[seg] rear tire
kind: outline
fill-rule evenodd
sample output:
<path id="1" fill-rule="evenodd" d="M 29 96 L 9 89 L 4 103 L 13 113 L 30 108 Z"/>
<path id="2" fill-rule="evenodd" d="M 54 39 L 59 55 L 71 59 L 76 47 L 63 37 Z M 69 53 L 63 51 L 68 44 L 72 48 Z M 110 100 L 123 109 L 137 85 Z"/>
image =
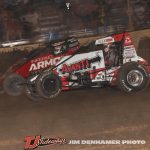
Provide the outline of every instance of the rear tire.
<path id="1" fill-rule="evenodd" d="M 149 75 L 145 67 L 142 65 L 135 62 L 130 62 L 125 64 L 119 69 L 118 78 L 118 85 L 122 91 L 128 92 L 128 93 L 140 91 L 145 89 L 149 84 Z"/>
<path id="2" fill-rule="evenodd" d="M 23 87 L 24 81 L 25 81 L 23 77 L 18 74 L 12 74 L 8 76 L 7 76 L 4 81 L 3 84 L 4 91 L 9 95 L 12 96 L 18 96 L 22 94 L 23 92 Z"/>
<path id="3" fill-rule="evenodd" d="M 61 91 L 61 82 L 60 78 L 56 75 L 50 72 L 43 72 L 38 78 L 36 82 L 36 87 L 38 94 L 42 97 L 47 99 L 51 99 L 59 95 Z"/>

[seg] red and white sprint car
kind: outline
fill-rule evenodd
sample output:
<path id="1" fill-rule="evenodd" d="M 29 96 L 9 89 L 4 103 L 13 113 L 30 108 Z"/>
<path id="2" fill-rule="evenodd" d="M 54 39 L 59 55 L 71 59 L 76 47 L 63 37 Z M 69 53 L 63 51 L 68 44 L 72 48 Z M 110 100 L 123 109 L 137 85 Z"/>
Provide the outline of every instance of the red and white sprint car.
<path id="1" fill-rule="evenodd" d="M 70 37 L 66 39 L 51 42 L 42 49 L 40 48 L 24 58 L 12 66 L 10 68 L 4 76 L 3 81 L 2 79 L 4 91 L 10 95 L 17 96 L 24 93 L 33 100 L 46 99 L 50 99 L 55 97 L 61 93 L 61 91 L 69 90 L 74 89 L 86 87 L 95 87 L 118 86 L 122 90 L 126 92 L 134 92 L 139 91 L 144 89 L 148 86 L 149 82 L 150 67 L 147 61 L 137 55 L 136 50 L 133 44 L 131 37 L 128 32 L 117 34 L 113 35 L 93 41 L 89 44 L 85 46 L 80 46 L 78 41 L 75 37 Z"/>

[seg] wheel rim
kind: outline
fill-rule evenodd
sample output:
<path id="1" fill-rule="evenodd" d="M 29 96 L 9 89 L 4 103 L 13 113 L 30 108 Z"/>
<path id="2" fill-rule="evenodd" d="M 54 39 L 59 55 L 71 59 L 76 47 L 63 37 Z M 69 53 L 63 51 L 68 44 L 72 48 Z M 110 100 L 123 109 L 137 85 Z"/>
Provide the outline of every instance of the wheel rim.
<path id="1" fill-rule="evenodd" d="M 58 89 L 57 84 L 57 79 L 53 77 L 46 77 L 43 81 L 42 86 L 45 93 L 50 94 L 57 92 Z"/>
<path id="2" fill-rule="evenodd" d="M 143 76 L 141 72 L 137 70 L 131 70 L 127 75 L 127 81 L 131 86 L 136 87 L 140 86 L 143 82 Z"/>

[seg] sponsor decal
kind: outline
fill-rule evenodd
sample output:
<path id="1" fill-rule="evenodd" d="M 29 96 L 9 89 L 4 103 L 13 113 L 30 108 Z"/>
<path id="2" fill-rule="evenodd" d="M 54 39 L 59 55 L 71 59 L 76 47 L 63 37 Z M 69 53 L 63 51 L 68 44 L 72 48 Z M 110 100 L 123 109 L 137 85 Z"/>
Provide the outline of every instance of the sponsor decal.
<path id="1" fill-rule="evenodd" d="M 144 66 L 140 65 L 138 65 L 138 69 L 139 67 L 142 71 L 143 69 L 143 71 L 148 78 L 149 76 L 148 70 L 146 70 L 146 68 Z"/>
<path id="2" fill-rule="evenodd" d="M 125 46 L 124 49 L 124 55 L 126 58 L 130 58 L 135 57 L 137 56 L 136 51 L 134 45 L 129 45 L 131 46 Z"/>
<path id="3" fill-rule="evenodd" d="M 73 71 L 77 71 L 85 69 L 90 68 L 90 66 L 88 60 L 83 60 L 74 64 L 69 65 L 65 64 L 62 65 L 62 72 L 64 73 L 68 73 Z"/>
<path id="4" fill-rule="evenodd" d="M 124 80 L 122 80 L 122 83 L 126 89 L 130 92 L 133 90 L 127 86 Z"/>
<path id="5" fill-rule="evenodd" d="M 98 40 L 97 39 L 95 45 L 104 44 L 113 43 L 114 42 L 114 38 L 112 37 L 105 37 L 107 38 L 103 38 Z"/>
<path id="6" fill-rule="evenodd" d="M 80 61 L 73 64 L 68 64 L 70 65 L 66 64 L 63 64 L 62 67 L 62 71 L 63 73 L 67 73 L 75 71 L 83 70 L 86 69 L 91 68 L 91 64 L 98 62 L 102 61 L 101 60 L 101 57 L 99 56 L 97 56 L 93 58 Z"/>
<path id="7" fill-rule="evenodd" d="M 31 63 L 34 63 L 47 60 L 55 58 L 51 55 L 47 55 L 47 56 L 38 57 L 38 58 L 31 60 Z"/>
<path id="8" fill-rule="evenodd" d="M 30 71 L 35 71 L 41 69 L 43 69 L 47 67 L 56 65 L 59 61 L 60 61 L 61 57 L 57 57 L 55 58 L 46 60 L 40 61 L 35 62 L 31 64 L 29 71 L 32 72 Z"/>

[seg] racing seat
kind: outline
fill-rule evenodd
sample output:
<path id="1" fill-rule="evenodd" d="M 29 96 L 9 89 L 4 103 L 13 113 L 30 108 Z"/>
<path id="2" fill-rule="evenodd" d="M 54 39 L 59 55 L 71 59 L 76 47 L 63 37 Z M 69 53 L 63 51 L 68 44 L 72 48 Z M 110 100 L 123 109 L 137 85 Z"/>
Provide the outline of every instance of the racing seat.
<path id="1" fill-rule="evenodd" d="M 104 54 L 104 58 L 106 67 L 114 67 L 118 65 L 118 61 L 119 57 L 117 48 L 116 47 L 115 43 L 111 44 L 113 45 L 104 45 L 104 49 L 103 50 Z"/>

